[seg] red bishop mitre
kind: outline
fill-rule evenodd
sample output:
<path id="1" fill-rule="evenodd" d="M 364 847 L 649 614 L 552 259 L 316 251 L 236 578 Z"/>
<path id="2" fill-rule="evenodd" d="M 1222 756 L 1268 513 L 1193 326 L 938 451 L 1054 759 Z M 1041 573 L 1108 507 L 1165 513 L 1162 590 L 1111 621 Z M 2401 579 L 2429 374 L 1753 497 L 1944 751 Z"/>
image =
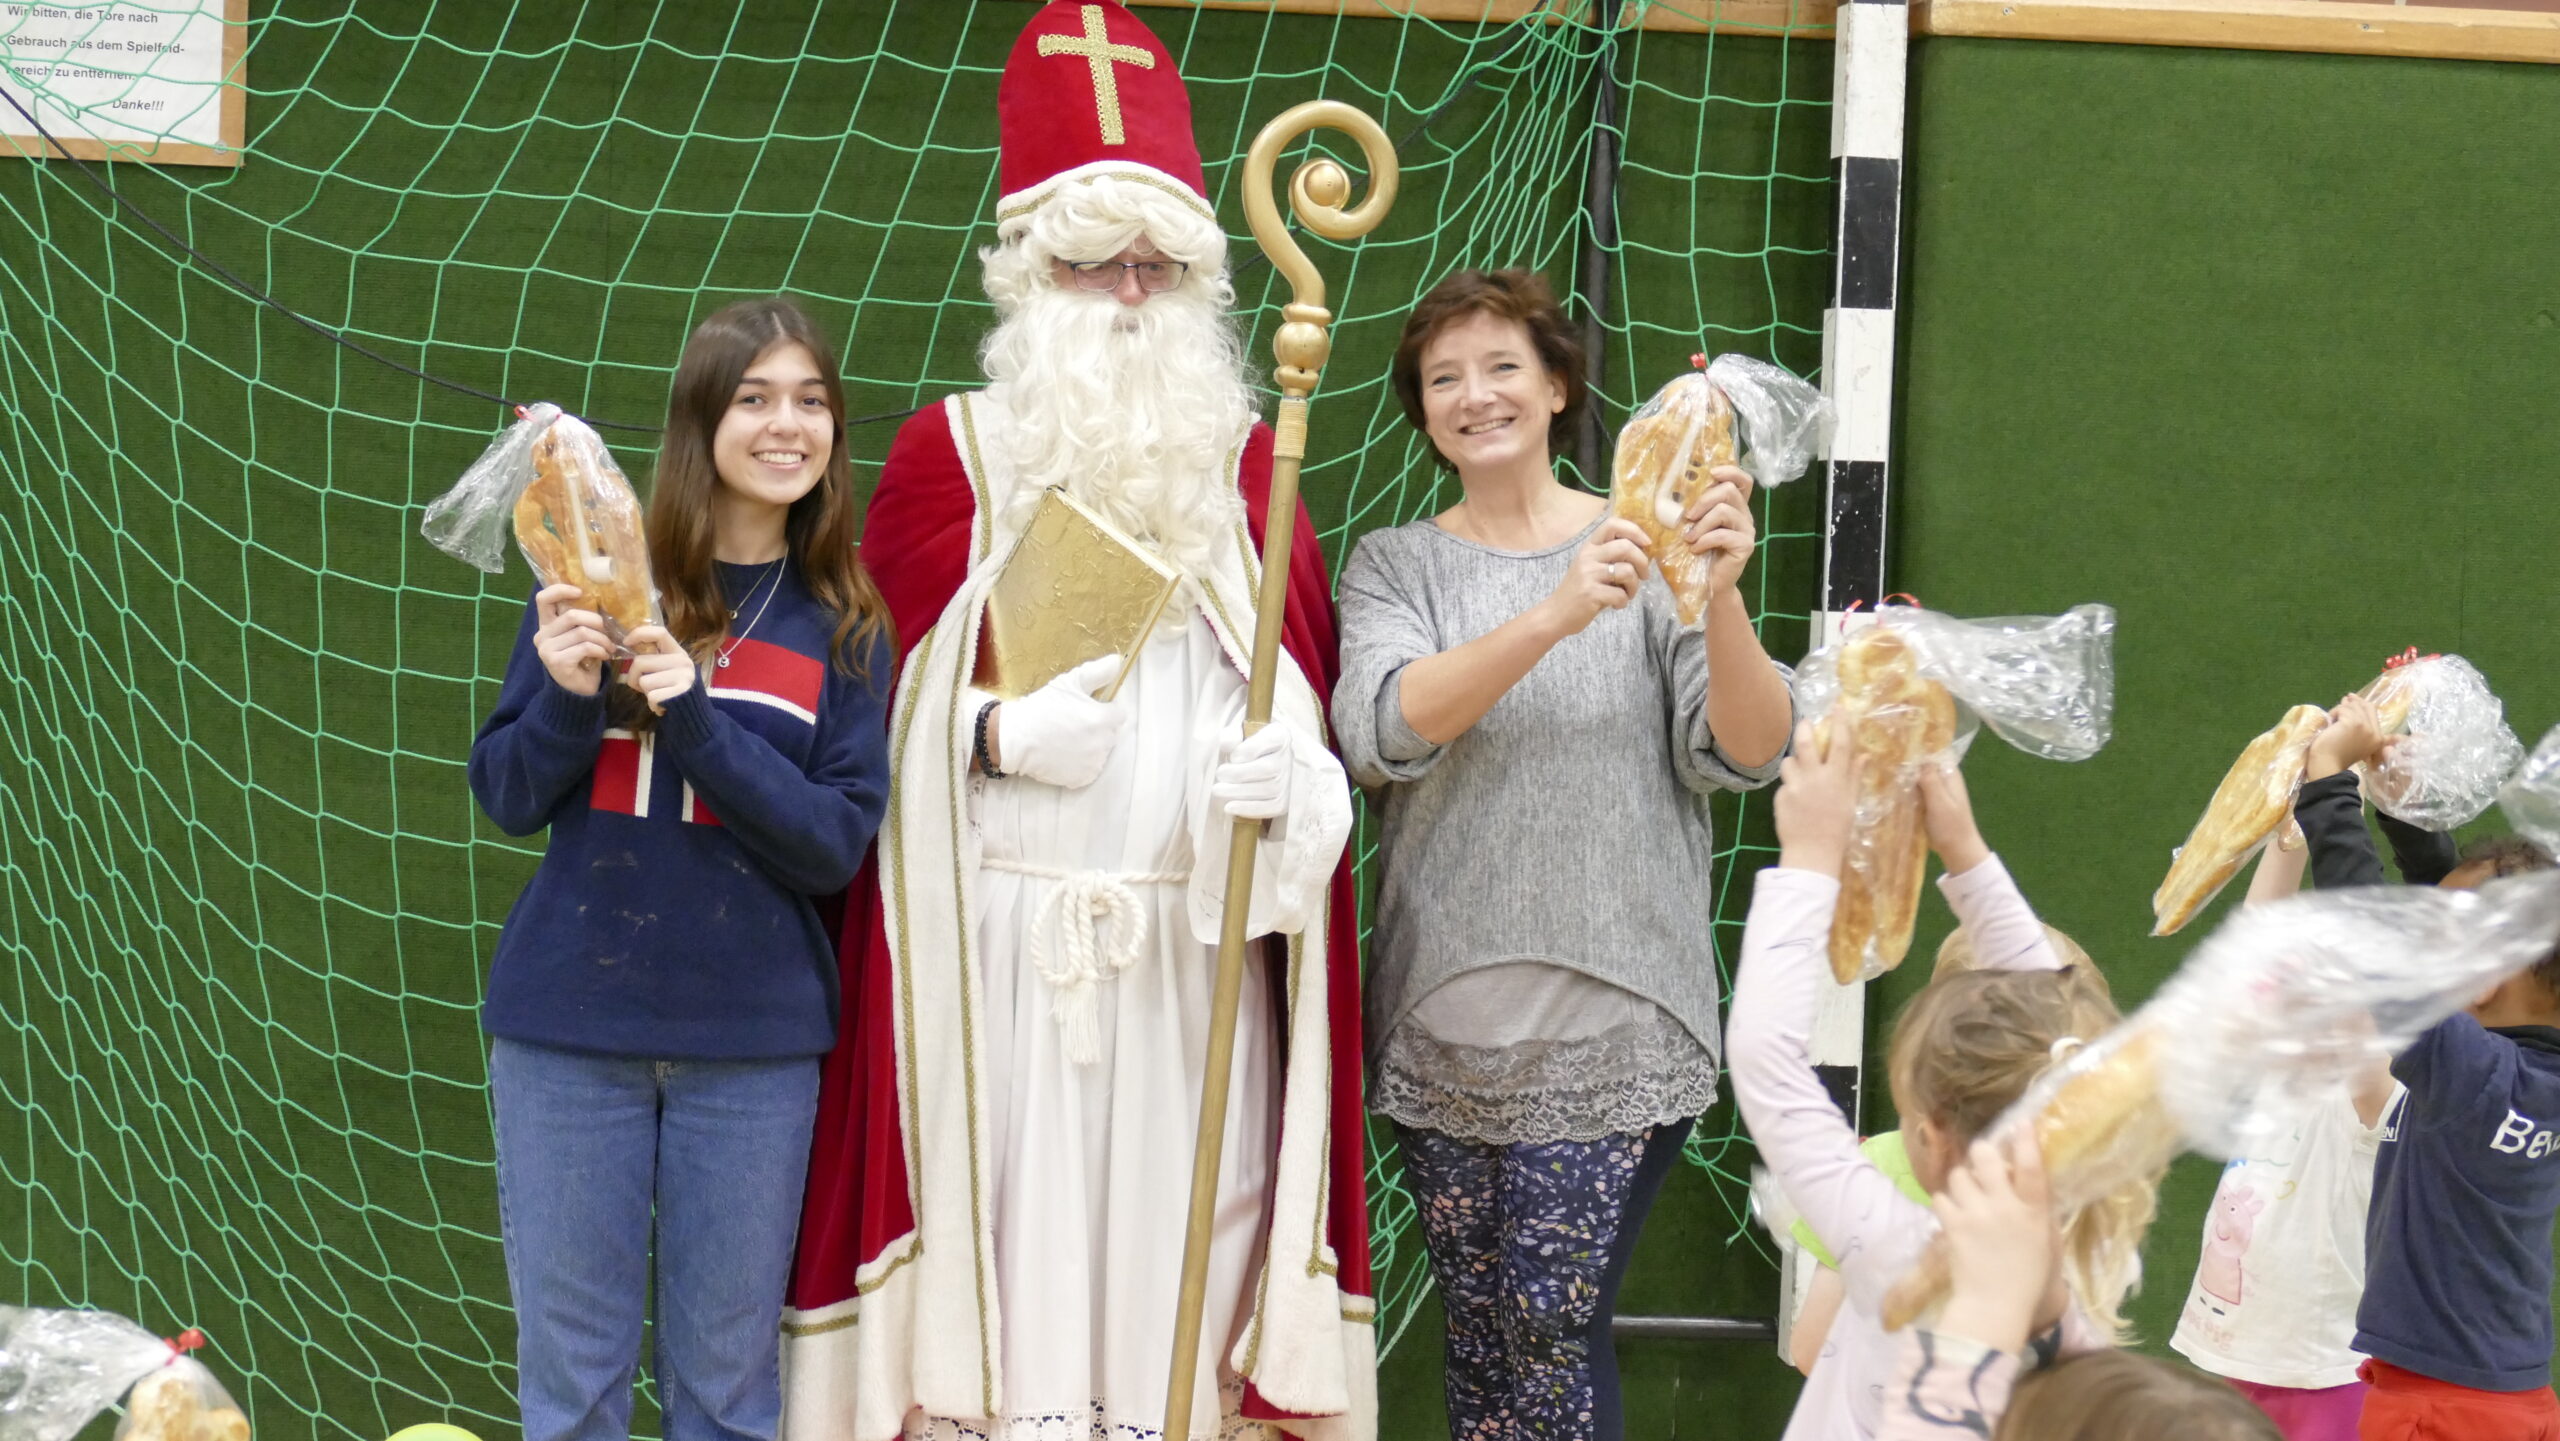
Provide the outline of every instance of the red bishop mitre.
<path id="1" fill-rule="evenodd" d="M 1169 51 L 1148 27 L 1116 0 L 1054 0 L 1038 12 L 1016 41 L 999 86 L 1000 178 L 999 223 L 1029 213 L 1061 186 L 1109 174 L 1157 186 L 1215 220 L 1194 135 L 1187 92 Z"/>

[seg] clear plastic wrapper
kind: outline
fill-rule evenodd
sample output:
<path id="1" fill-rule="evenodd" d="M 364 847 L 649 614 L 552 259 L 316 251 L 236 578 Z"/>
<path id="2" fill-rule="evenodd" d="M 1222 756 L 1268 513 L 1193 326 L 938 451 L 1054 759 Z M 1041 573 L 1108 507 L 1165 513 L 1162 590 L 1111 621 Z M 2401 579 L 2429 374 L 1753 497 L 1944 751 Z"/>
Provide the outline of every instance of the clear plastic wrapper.
<path id="1" fill-rule="evenodd" d="M 2500 793 L 2502 812 L 2515 829 L 2556 855 L 2560 855 L 2560 726 L 2556 726 L 2544 736 Z"/>
<path id="2" fill-rule="evenodd" d="M 120 1441 L 248 1441 L 247 1420 L 208 1371 L 183 1353 L 182 1344 L 159 1338 L 126 1318 L 101 1311 L 36 1309 L 0 1306 L 0 1441 L 67 1441 L 130 1390 L 125 1418 L 116 1433 Z"/>
<path id="3" fill-rule="evenodd" d="M 2333 1100 L 2367 1067 L 2391 1057 L 2504 978 L 2545 958 L 2560 944 L 2560 871 L 2491 881 L 2472 891 L 2410 886 L 2316 892 L 2242 908 L 2224 921 L 2147 1004 L 2111 1032 L 2048 1071 L 1989 1128 L 1995 1142 L 2033 1125 L 2042 1149 L 2057 1214 L 2069 1230 L 2076 1213 L 2141 1194 L 2182 1148 L 2225 1159 L 2265 1145 L 2306 1106 Z M 1947 1279 L 1944 1253 L 1935 1244 L 1887 1300 L 1887 1325 L 1903 1325 L 1944 1295 Z M 2095 1257 L 2090 1269 L 2109 1271 L 2119 1258 Z"/>
<path id="4" fill-rule="evenodd" d="M 1849 985 L 1888 972 L 1907 955 L 1925 867 L 1926 843 L 1918 790 L 1922 765 L 1959 759 L 1980 724 L 2031 754 L 2062 760 L 2085 759 L 2105 744 L 2111 732 L 2113 611 L 2092 603 L 2058 616 L 1967 620 L 1913 606 L 1881 606 L 1871 622 L 1807 657 L 1796 672 L 1795 697 L 1799 716 L 1847 726 L 1862 754 L 1859 800 L 1829 946 L 1835 979 Z"/>
<path id="5" fill-rule="evenodd" d="M 2313 705 L 2293 706 L 2276 725 L 2252 740 L 2230 767 L 2183 844 L 2173 852 L 2171 866 L 2154 895 L 2155 937 L 2176 933 L 2213 900 L 2237 873 L 2281 829 L 2288 829 L 2309 747 L 2327 723 L 2327 712 Z"/>
<path id="6" fill-rule="evenodd" d="M 1853 633 L 1836 648 L 1829 670 L 1837 687 L 1818 720 L 1822 745 L 1854 744 L 1860 757 L 1855 816 L 1842 867 L 1828 953 L 1835 977 L 1844 985 L 1870 979 L 1896 967 L 1907 955 L 1918 907 L 1926 860 L 1926 838 L 1919 783 L 1923 766 L 1952 760 L 1957 731 L 1957 709 L 1946 687 L 1922 674 L 1915 652 L 1900 631 L 1878 625 Z"/>
<path id="7" fill-rule="evenodd" d="M 2387 733 L 2401 736 L 2381 766 L 2360 767 L 2366 796 L 2378 808 L 2404 822 L 2432 831 L 2449 831 L 2468 823 L 2486 810 L 2523 758 L 2523 747 L 2505 721 L 2503 705 L 2480 672 L 2461 656 L 2412 655 L 2396 660 L 2361 692 L 2374 701 Z"/>
<path id="8" fill-rule="evenodd" d="M 2373 1062 L 2385 1060 L 2506 977 L 2539 961 L 2560 945 L 2560 873 L 2544 872 L 2496 880 L 2470 891 L 2423 886 L 2366 887 L 2307 894 L 2241 908 L 2223 922 L 2143 1011 L 2176 1038 L 2178 1063 L 2164 1076 L 2162 1091 L 2192 1147 L 2224 1159 L 2267 1141 L 2264 1130 L 2285 1112 L 2333 1093 Z"/>
<path id="9" fill-rule="evenodd" d="M 528 407 L 447 492 L 428 507 L 421 532 L 439 548 L 491 574 L 503 571 L 505 542 L 510 530 L 541 585 L 573 584 L 584 592 L 583 604 L 605 617 L 607 634 L 619 646 L 629 631 L 659 619 L 637 496 L 593 428 L 546 403 Z"/>
<path id="10" fill-rule="evenodd" d="M 2112 734 L 2112 640 L 2116 617 L 2111 607 L 2093 602 L 2052 617 L 2000 617 L 1969 620 L 1919 608 L 1887 607 L 1880 622 L 1899 628 L 1915 648 L 1923 672 L 1943 682 L 1967 711 L 2014 748 L 2045 759 L 2070 762 L 2089 759 L 2105 746 Z"/>
<path id="11" fill-rule="evenodd" d="M 1945 686 L 1959 704 L 1958 753 L 1980 724 L 2020 750 L 2046 759 L 2074 761 L 2091 758 L 2111 739 L 2113 610 L 2092 602 L 2057 616 L 1965 619 L 1914 606 L 1885 604 L 1876 611 L 1872 626 L 1891 629 L 1908 641 L 1922 675 Z M 1839 693 L 1839 643 L 1819 648 L 1798 667 L 1795 691 L 1799 715 L 1825 714 Z"/>
<path id="12" fill-rule="evenodd" d="M 1802 474 L 1824 442 L 1831 413 L 1829 403 L 1814 387 L 1768 362 L 1729 353 L 1667 383 L 1635 411 L 1619 434 L 1612 475 L 1613 510 L 1646 532 L 1655 562 L 1673 592 L 1683 624 L 1700 625 L 1709 596 L 1709 560 L 1687 547 L 1682 519 L 1690 506 L 1710 485 L 1713 467 L 1738 464 L 1762 486 L 1781 484 Z"/>
<path id="13" fill-rule="evenodd" d="M 125 1415 L 116 1433 L 116 1441 L 250 1441 L 251 1432 L 245 1416 L 210 1372 L 193 1359 L 181 1356 L 137 1381 L 127 1399 Z"/>

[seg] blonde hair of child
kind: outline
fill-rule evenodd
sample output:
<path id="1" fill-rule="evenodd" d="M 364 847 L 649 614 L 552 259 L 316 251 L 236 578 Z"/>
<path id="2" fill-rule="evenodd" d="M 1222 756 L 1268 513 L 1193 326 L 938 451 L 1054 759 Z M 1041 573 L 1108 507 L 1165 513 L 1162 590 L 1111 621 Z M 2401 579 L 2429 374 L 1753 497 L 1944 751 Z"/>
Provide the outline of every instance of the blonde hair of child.
<path id="1" fill-rule="evenodd" d="M 1934 981 L 1912 999 L 1897 1023 L 1888 1055 L 1888 1075 L 1897 1105 L 1907 1121 L 1926 1116 L 1959 1146 L 1980 1137 L 2058 1058 L 2110 1030 L 2121 1018 L 2091 965 L 2070 971 L 1959 971 Z M 2065 1276 L 2077 1305 L 2099 1328 L 2121 1340 L 2129 1330 L 2121 1308 L 2135 1281 L 2140 1243 L 2156 1209 L 2156 1174 L 2077 1210 L 2063 1220 Z"/>
<path id="2" fill-rule="evenodd" d="M 2276 1425 L 2241 1393 L 2221 1379 L 2137 1353 L 2111 1349 L 2076 1355 L 2019 1379 L 1994 1441 L 2284 1441 Z"/>
<path id="3" fill-rule="evenodd" d="M 2103 974 L 2081 946 L 2068 935 L 2050 924 L 2043 924 L 2042 929 L 2050 946 L 2074 977 L 2093 987 L 2101 998 L 2112 1001 L 2111 988 Z M 1934 956 L 1932 982 L 1954 974 L 1979 969 L 1971 933 L 1959 925 L 1944 936 Z"/>

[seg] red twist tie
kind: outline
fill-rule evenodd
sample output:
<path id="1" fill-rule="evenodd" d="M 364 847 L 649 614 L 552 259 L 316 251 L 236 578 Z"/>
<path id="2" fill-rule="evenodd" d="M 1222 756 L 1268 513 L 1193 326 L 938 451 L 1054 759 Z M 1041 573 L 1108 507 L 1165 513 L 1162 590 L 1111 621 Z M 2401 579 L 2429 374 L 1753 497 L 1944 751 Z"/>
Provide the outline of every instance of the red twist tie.
<path id="1" fill-rule="evenodd" d="M 1915 608 L 1924 608 L 1916 597 L 1906 592 L 1896 592 L 1884 597 L 1885 604 L 1898 599 Z"/>
<path id="2" fill-rule="evenodd" d="M 1708 367 L 1710 357 L 1704 352 L 1692 353 L 1690 361 L 1693 368 L 1702 371 Z"/>
<path id="3" fill-rule="evenodd" d="M 1862 597 L 1854 600 L 1840 613 L 1844 618 L 1857 612 L 1864 603 Z"/>
<path id="4" fill-rule="evenodd" d="M 167 1339 L 166 1343 L 172 1352 L 173 1358 L 201 1348 L 207 1344 L 207 1339 L 200 1329 L 190 1327 L 175 1337 Z"/>
<path id="5" fill-rule="evenodd" d="M 2387 658 L 2385 664 L 2387 670 L 2395 670 L 2417 662 L 2422 659 L 2439 658 L 2433 653 L 2422 657 L 2414 646 L 2410 646 L 2398 655 Z"/>

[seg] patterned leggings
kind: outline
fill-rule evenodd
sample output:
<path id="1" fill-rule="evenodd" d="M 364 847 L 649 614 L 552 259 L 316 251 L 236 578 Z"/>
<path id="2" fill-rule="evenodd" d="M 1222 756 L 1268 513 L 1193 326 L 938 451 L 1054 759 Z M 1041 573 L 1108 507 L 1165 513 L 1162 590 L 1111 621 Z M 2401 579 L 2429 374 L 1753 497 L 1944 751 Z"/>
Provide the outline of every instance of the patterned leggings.
<path id="1" fill-rule="evenodd" d="M 1417 1199 L 1434 1277 L 1443 1300 L 1447 1332 L 1446 1394 L 1452 1441 L 1620 1441 L 1623 1427 L 1610 1326 L 1620 1280 L 1653 1197 L 1681 1151 L 1691 1123 L 1685 1120 L 1593 1141 L 1486 1145 L 1423 1129 L 1398 1126 L 1406 1178 Z"/>

